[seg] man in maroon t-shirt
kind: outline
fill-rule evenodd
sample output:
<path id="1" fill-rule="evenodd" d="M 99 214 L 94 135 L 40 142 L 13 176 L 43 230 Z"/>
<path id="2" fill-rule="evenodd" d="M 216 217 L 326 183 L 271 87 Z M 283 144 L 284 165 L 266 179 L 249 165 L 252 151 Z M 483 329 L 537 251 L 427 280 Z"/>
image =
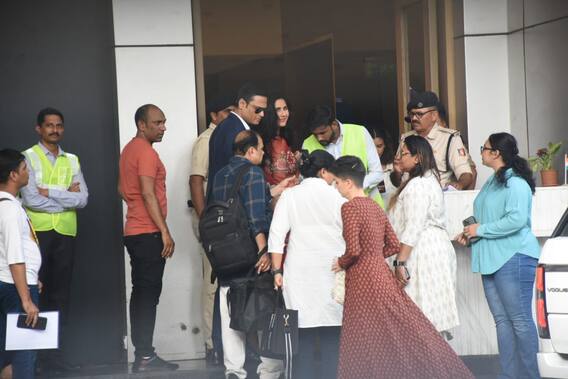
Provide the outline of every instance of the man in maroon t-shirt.
<path id="1" fill-rule="evenodd" d="M 166 223 L 167 205 L 165 180 L 166 170 L 157 153 L 152 147 L 153 143 L 161 141 L 166 130 L 164 113 L 155 105 L 147 104 L 139 107 L 135 114 L 135 121 L 137 128 L 136 136 L 125 146 L 120 157 L 119 170 L 119 191 L 127 206 L 126 224 L 124 231 L 124 241 L 131 259 L 132 277 L 132 291 L 130 303 L 131 336 L 135 351 L 135 361 L 132 368 L 133 372 L 164 370 L 176 370 L 178 365 L 163 360 L 155 354 L 152 342 L 156 316 L 156 309 L 162 289 L 162 280 L 166 259 L 172 256 L 175 245 Z"/>

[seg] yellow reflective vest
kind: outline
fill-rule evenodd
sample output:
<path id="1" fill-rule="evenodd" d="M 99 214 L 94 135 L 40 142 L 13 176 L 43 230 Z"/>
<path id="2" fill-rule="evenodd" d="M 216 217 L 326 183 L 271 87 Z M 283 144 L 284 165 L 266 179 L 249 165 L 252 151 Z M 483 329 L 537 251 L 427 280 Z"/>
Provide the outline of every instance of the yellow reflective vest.
<path id="1" fill-rule="evenodd" d="M 24 152 L 34 171 L 35 175 L 36 183 L 42 188 L 62 190 L 67 190 L 72 183 L 73 176 L 78 173 L 80 168 L 78 156 L 68 153 L 58 156 L 54 164 L 51 163 L 39 145 L 35 145 Z M 75 210 L 68 210 L 58 213 L 49 213 L 36 211 L 26 208 L 27 213 L 36 232 L 54 230 L 60 234 L 75 237 L 77 232 L 77 219 Z"/>
<path id="2" fill-rule="evenodd" d="M 368 172 L 368 164 L 367 149 L 365 135 L 365 130 L 364 126 L 353 124 L 342 124 L 343 139 L 342 143 L 341 156 L 349 155 L 358 157 L 363 163 Z M 320 144 L 316 137 L 312 134 L 311 136 L 304 140 L 303 147 L 305 149 L 310 153 L 316 150 L 325 150 L 324 146 Z M 373 197 L 373 200 L 384 209 L 384 202 L 379 192 L 377 195 Z M 369 194 L 370 190 L 366 189 L 366 193 Z"/>

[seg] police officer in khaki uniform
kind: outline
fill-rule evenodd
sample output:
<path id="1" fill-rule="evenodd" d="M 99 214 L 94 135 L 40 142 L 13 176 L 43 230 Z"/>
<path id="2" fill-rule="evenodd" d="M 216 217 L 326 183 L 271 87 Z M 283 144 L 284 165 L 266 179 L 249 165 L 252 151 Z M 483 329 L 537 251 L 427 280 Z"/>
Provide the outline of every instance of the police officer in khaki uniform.
<path id="1" fill-rule="evenodd" d="M 198 224 L 206 203 L 205 194 L 207 185 L 209 162 L 209 142 L 214 129 L 229 116 L 230 112 L 235 110 L 235 106 L 232 104 L 234 100 L 228 97 L 219 97 L 208 103 L 206 108 L 211 122 L 206 130 L 199 135 L 192 148 L 191 168 L 189 182 L 191 199 L 188 204 L 192 209 L 192 224 L 195 235 L 199 240 Z M 211 266 L 200 243 L 198 247 L 202 260 L 202 269 L 203 275 L 201 296 L 203 333 L 205 338 L 206 357 L 206 363 L 215 366 L 222 364 L 222 348 L 214 345 L 213 336 L 213 327 L 221 328 L 219 325 L 214 325 L 214 303 L 217 286 L 217 281 L 211 282 Z"/>
<path id="2" fill-rule="evenodd" d="M 419 135 L 427 139 L 432 147 L 438 169 L 440 174 L 441 184 L 444 189 L 450 186 L 458 190 L 471 189 L 475 187 L 474 173 L 471 164 L 471 160 L 458 131 L 441 126 L 442 121 L 438 112 L 439 102 L 437 95 L 429 91 L 421 93 L 411 90 L 411 98 L 407 106 L 408 116 L 404 119 L 411 124 L 413 130 L 402 135 L 401 142 L 409 135 Z M 391 180 L 395 186 L 399 186 L 401 181 L 401 173 L 397 166 L 395 161 L 394 170 L 391 174 Z M 396 156 L 400 157 L 400 144 Z"/>

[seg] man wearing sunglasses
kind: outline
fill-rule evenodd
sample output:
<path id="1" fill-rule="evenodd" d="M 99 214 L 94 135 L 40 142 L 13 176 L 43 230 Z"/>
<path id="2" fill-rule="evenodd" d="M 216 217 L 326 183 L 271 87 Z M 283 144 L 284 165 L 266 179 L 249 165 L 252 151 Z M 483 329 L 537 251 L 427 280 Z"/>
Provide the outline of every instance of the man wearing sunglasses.
<path id="1" fill-rule="evenodd" d="M 213 179 L 217 173 L 224 167 L 228 165 L 233 155 L 233 144 L 238 134 L 245 130 L 249 130 L 253 127 L 259 124 L 263 117 L 268 103 L 268 98 L 265 92 L 254 85 L 250 83 L 245 83 L 238 91 L 235 103 L 235 107 L 223 121 L 219 123 L 212 133 L 209 140 L 209 153 L 207 177 Z M 223 361 L 223 351 L 221 336 L 221 329 L 220 310 L 218 305 L 219 289 L 217 289 L 214 302 L 212 320 L 212 342 L 216 351 L 216 355 L 219 361 Z M 212 184 L 213 180 L 208 180 L 205 195 L 205 201 L 210 201 L 213 188 Z"/>
<path id="2" fill-rule="evenodd" d="M 236 100 L 236 109 L 230 112 L 229 116 L 215 128 L 210 138 L 209 145 L 209 165 L 208 178 L 214 178 L 217 172 L 229 163 L 229 161 L 233 155 L 233 143 L 238 133 L 245 130 L 249 130 L 253 127 L 258 125 L 264 116 L 268 101 L 267 95 L 260 89 L 249 83 L 247 83 L 239 89 Z M 211 190 L 211 181 L 209 181 L 207 187 L 207 195 L 209 195 Z"/>
<path id="3" fill-rule="evenodd" d="M 459 131 L 441 126 L 442 122 L 439 111 L 440 103 L 436 94 L 429 91 L 420 93 L 412 89 L 410 99 L 407 108 L 408 113 L 404 120 L 412 125 L 412 130 L 401 136 L 401 143 L 408 135 L 419 135 L 425 138 L 431 145 L 440 175 L 441 184 L 444 189 L 452 187 L 458 190 L 473 189 L 475 185 L 474 175 L 470 163 L 469 154 L 463 143 Z M 400 144 L 395 159 L 394 169 L 391 175 L 391 181 L 396 186 L 400 186 L 402 174 L 396 163 L 400 156 L 402 143 Z"/>

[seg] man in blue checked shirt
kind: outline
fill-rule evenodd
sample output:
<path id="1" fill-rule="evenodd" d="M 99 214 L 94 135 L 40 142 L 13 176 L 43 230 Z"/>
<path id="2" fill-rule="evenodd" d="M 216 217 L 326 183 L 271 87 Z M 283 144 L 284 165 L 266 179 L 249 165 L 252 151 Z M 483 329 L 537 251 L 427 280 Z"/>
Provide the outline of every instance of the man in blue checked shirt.
<path id="1" fill-rule="evenodd" d="M 243 165 L 250 165 L 249 171 L 244 174 L 239 191 L 240 199 L 246 211 L 251 233 L 255 238 L 259 253 L 264 250 L 267 244 L 267 235 L 272 217 L 272 203 L 295 178 L 293 177 L 286 179 L 270 190 L 260 166 L 264 154 L 262 138 L 255 132 L 250 130 L 238 132 L 233 145 L 234 156 L 229 160 L 229 164 L 218 171 L 214 178 L 212 186 L 212 201 L 226 201 L 236 178 L 237 173 Z M 233 278 L 219 278 L 220 292 L 219 306 L 221 315 L 221 331 L 223 343 L 225 371 L 227 378 L 245 378 L 247 374 L 244 368 L 245 358 L 245 333 L 231 329 L 227 300 L 230 279 L 237 279 Z M 261 379 L 275 379 L 279 377 L 282 367 L 282 361 L 261 357 L 262 361 L 257 370 Z M 264 253 L 256 264 L 257 271 L 262 272 L 270 270 L 270 257 L 268 253 Z M 248 272 L 244 272 L 241 276 L 245 276 Z"/>

